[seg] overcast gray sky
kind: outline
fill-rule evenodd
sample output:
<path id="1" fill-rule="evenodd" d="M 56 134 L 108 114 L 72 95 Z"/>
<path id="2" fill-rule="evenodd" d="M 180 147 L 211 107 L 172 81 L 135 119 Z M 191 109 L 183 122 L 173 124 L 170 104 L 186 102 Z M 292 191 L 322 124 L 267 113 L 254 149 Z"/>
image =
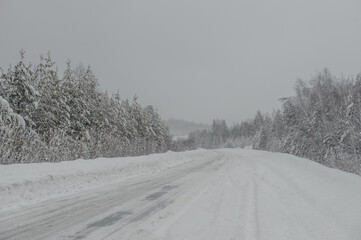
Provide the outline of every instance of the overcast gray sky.
<path id="1" fill-rule="evenodd" d="M 136 93 L 141 103 L 154 105 L 165 119 L 172 117 L 208 123 L 214 118 L 226 119 L 230 123 L 241 121 L 254 115 L 257 110 L 270 112 L 280 105 L 278 98 L 292 95 L 294 82 L 297 78 L 308 79 L 318 70 L 327 67 L 336 75 L 354 75 L 361 71 L 361 0 L 168 0 L 118 0 L 114 1 L 68 0 L 55 1 L 43 0 L 0 0 L 0 66 L 5 68 L 19 59 L 19 49 L 23 48 L 26 52 L 26 61 L 38 62 L 39 54 L 50 50 L 53 58 L 62 70 L 68 57 L 75 65 L 79 63 L 90 64 L 99 80 L 102 89 L 107 89 L 111 92 L 118 88 L 123 98 L 131 98 Z"/>

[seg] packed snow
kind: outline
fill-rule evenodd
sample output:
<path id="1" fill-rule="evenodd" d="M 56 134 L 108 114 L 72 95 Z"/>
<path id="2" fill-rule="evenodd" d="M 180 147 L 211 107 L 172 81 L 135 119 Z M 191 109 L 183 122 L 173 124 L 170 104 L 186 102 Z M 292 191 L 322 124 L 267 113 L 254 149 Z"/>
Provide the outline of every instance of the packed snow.
<path id="1" fill-rule="evenodd" d="M 121 239 L 142 240 L 148 239 L 179 240 L 260 239 L 281 240 L 338 239 L 361 240 L 361 176 L 329 168 L 309 160 L 285 154 L 265 152 L 246 149 L 221 149 L 219 150 L 199 150 L 180 153 L 171 152 L 141 157 L 109 159 L 81 160 L 52 164 L 39 164 L 0 166 L 1 186 L 1 204 L 3 210 L 0 214 L 0 239 Z M 11 202 L 19 201 L 24 203 L 36 199 L 38 203 L 20 208 Z"/>

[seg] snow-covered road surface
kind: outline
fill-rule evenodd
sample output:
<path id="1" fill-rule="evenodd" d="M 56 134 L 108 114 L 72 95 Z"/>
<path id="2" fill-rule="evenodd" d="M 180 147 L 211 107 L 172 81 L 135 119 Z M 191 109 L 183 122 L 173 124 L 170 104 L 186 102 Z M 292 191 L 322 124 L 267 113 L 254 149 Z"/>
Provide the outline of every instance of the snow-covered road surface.
<path id="1" fill-rule="evenodd" d="M 205 239 L 209 240 L 264 239 L 280 240 L 285 239 L 330 240 L 334 239 L 361 240 L 361 177 L 325 167 L 305 159 L 297 158 L 289 155 L 238 149 L 224 149 L 222 150 L 198 150 L 193 152 L 179 153 L 172 157 L 179 159 L 182 157 L 187 158 L 183 163 L 158 171 L 154 171 L 121 181 L 54 198 L 27 206 L 5 209 L 0 214 L 0 239 L 125 239 L 138 240 Z M 168 157 L 174 153 L 166 153 Z M 140 161 L 138 157 L 133 161 Z"/>

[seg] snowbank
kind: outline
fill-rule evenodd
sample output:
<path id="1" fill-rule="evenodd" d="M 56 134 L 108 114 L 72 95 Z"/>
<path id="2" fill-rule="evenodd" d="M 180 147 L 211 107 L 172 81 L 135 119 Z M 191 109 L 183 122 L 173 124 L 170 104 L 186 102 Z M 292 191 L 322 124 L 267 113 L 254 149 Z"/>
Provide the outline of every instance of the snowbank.
<path id="1" fill-rule="evenodd" d="M 0 165 L 0 211 L 11 209 L 43 201 L 51 198 L 63 196 L 98 187 L 122 181 L 131 178 L 159 172 L 192 161 L 209 158 L 216 154 L 215 152 L 199 149 L 201 150 L 191 151 L 181 153 L 169 152 L 162 154 L 154 154 L 146 156 L 106 159 L 102 158 L 91 160 L 79 160 L 55 163 L 40 163 L 24 164 Z"/>

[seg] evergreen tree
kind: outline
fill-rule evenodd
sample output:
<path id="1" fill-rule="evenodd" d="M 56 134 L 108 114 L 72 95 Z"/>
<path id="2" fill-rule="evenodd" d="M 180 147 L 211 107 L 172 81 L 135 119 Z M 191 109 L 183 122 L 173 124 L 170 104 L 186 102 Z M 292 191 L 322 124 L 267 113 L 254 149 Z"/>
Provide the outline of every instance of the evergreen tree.
<path id="1" fill-rule="evenodd" d="M 24 60 L 25 51 L 20 51 L 21 58 L 17 65 L 15 65 L 14 70 L 10 67 L 7 73 L 3 75 L 3 80 L 7 89 L 5 91 L 4 97 L 9 103 L 14 112 L 22 116 L 29 127 L 33 127 L 34 123 L 32 120 L 32 114 L 36 108 L 38 103 L 39 94 L 31 84 L 33 80 L 33 73 L 31 70 L 31 65 L 25 65 Z"/>

